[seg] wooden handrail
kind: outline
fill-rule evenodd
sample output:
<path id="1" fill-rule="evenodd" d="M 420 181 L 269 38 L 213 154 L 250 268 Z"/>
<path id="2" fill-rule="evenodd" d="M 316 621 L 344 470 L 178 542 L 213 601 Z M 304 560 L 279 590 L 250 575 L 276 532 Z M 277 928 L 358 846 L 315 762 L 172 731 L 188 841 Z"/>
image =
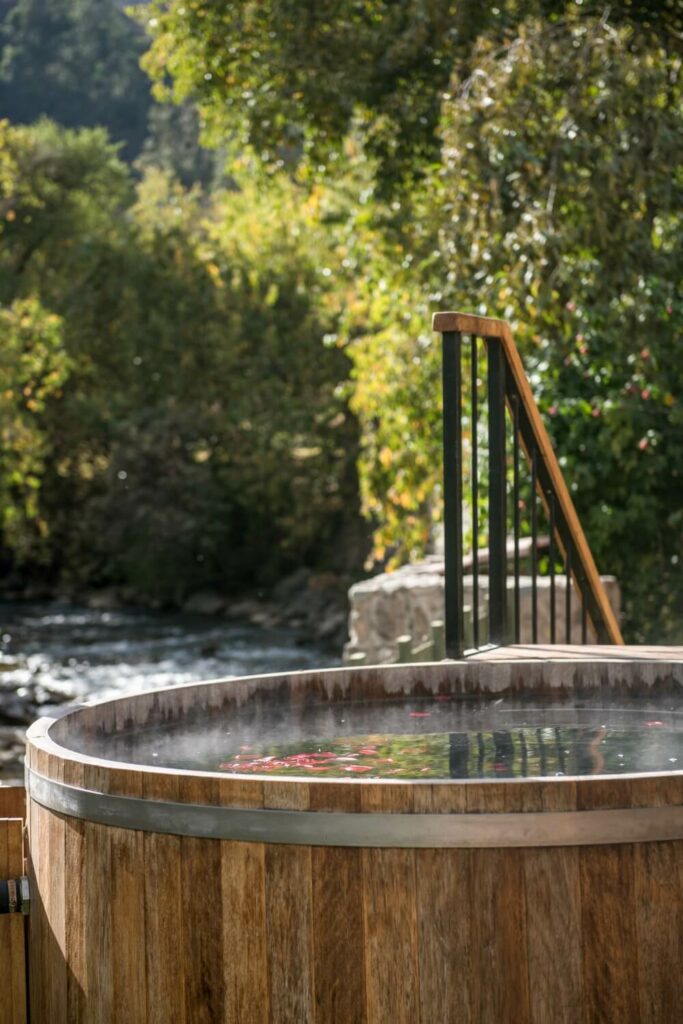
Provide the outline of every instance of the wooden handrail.
<path id="1" fill-rule="evenodd" d="M 532 450 L 536 450 L 538 461 L 537 491 L 547 509 L 546 493 L 552 493 L 556 506 L 557 519 L 553 532 L 564 558 L 568 547 L 572 548 L 572 576 L 588 609 L 596 634 L 606 643 L 623 644 L 620 629 L 602 583 L 589 546 L 565 482 L 550 439 L 542 420 L 509 326 L 506 321 L 459 312 L 439 312 L 433 316 L 433 329 L 443 335 L 468 335 L 490 342 L 496 340 L 500 342 L 505 362 L 505 388 L 508 408 L 514 398 L 518 399 L 520 433 L 522 446 L 530 460 Z"/>

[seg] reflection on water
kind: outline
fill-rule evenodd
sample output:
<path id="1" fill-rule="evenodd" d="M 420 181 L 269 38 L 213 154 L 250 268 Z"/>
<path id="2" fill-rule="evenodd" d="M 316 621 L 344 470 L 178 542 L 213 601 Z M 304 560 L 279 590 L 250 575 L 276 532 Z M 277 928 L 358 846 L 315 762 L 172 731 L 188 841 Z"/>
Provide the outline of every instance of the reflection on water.
<path id="1" fill-rule="evenodd" d="M 326 778 L 483 779 L 573 776 L 683 770 L 683 704 L 677 699 L 607 702 L 604 698 L 585 700 L 579 704 L 515 700 L 477 701 L 439 698 L 416 701 L 393 700 L 299 707 L 280 706 L 253 714 L 247 705 L 229 717 L 122 734 L 109 738 L 97 750 L 103 757 L 169 767 L 257 775 L 305 776 Z"/>

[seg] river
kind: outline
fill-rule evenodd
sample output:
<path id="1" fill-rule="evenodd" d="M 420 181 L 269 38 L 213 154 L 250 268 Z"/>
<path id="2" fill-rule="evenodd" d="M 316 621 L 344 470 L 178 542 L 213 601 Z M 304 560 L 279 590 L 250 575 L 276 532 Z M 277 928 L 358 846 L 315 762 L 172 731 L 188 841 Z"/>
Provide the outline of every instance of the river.
<path id="1" fill-rule="evenodd" d="M 338 655 L 302 641 L 300 634 L 292 630 L 264 628 L 223 619 L 133 610 L 102 611 L 55 603 L 0 603 L 0 778 L 20 774 L 19 752 L 25 723 L 65 702 L 108 698 L 127 693 L 191 682 L 239 675 L 296 670 L 341 664 Z"/>

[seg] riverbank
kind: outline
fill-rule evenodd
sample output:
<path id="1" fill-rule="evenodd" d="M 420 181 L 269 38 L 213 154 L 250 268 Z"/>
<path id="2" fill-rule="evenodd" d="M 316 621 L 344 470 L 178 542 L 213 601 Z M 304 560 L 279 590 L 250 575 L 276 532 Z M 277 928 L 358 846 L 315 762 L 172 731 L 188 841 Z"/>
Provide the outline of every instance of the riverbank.
<path id="1" fill-rule="evenodd" d="M 176 604 L 163 604 L 146 596 L 128 585 L 112 585 L 88 588 L 62 585 L 57 586 L 45 581 L 34 580 L 11 583 L 0 590 L 0 604 L 51 602 L 84 607 L 100 611 L 118 611 L 126 609 L 205 616 L 269 628 L 285 628 L 300 632 L 307 642 L 323 645 L 333 651 L 341 651 L 348 635 L 348 590 L 357 580 L 357 576 L 316 572 L 306 568 L 299 568 L 271 588 L 257 588 L 237 596 L 225 594 L 210 588 L 195 590 Z"/>
<path id="2" fill-rule="evenodd" d="M 94 592 L 79 605 L 61 599 L 0 602 L 0 780 L 22 776 L 24 727 L 36 718 L 53 712 L 66 703 L 112 696 L 205 679 L 339 665 L 341 648 L 339 635 L 346 617 L 323 587 L 309 586 L 310 579 L 300 576 L 267 597 L 252 596 L 219 609 L 206 591 L 181 611 L 158 611 L 121 605 L 121 595 L 109 590 Z"/>

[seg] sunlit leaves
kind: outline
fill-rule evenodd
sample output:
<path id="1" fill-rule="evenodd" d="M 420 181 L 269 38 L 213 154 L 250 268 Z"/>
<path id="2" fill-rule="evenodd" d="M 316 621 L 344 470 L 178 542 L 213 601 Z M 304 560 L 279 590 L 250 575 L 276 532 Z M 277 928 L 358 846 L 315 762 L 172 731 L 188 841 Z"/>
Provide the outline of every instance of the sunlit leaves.
<path id="1" fill-rule="evenodd" d="M 102 132 L 67 132 L 47 123 L 23 129 L 3 123 L 0 138 L 0 208 L 2 287 L 7 302 L 26 294 L 60 316 L 60 337 L 70 360 L 70 377 L 62 398 L 19 381 L 20 367 L 8 364 L 8 391 L 20 396 L 25 414 L 40 415 L 42 433 L 33 435 L 40 518 L 50 525 L 52 569 L 76 580 L 122 581 L 159 601 L 179 601 L 190 588 L 205 585 L 228 587 L 270 580 L 300 562 L 343 565 L 348 554 L 338 549 L 337 536 L 357 523 L 356 428 L 342 394 L 350 365 L 336 340 L 341 303 L 334 224 L 339 199 L 276 181 L 266 195 L 259 189 L 218 191 L 212 196 L 181 186 L 164 172 L 151 169 L 136 187 Z M 5 527 L 20 505 L 4 494 Z"/>
<path id="2" fill-rule="evenodd" d="M 364 427 L 362 457 L 365 505 L 379 518 L 378 550 L 404 557 L 424 549 L 431 510 L 439 508 L 439 348 L 418 346 L 435 305 L 503 317 L 511 322 L 535 391 L 556 442 L 600 568 L 616 572 L 623 584 L 631 636 L 652 640 L 681 634 L 674 612 L 683 590 L 675 558 L 683 543 L 677 509 L 683 506 L 683 452 L 679 443 L 683 382 L 680 348 L 683 321 L 681 223 L 683 204 L 683 100 L 680 57 L 609 21 L 583 16 L 573 21 L 527 21 L 504 51 L 482 39 L 470 77 L 454 81 L 443 109 L 443 164 L 431 174 L 425 194 L 412 194 L 413 222 L 405 226 L 405 248 L 419 253 L 431 236 L 432 258 L 415 262 L 406 274 L 387 248 L 378 247 L 371 281 L 361 290 L 372 329 L 351 345 L 357 383 L 353 403 Z M 385 446 L 392 449 L 391 466 L 381 457 Z"/>
<path id="3" fill-rule="evenodd" d="M 40 515 L 39 490 L 49 444 L 42 416 L 46 402 L 57 397 L 69 371 L 69 361 L 63 348 L 62 325 L 59 317 L 46 311 L 36 299 L 17 300 L 8 307 L 0 307 L 0 522 L 6 544 L 12 547 L 18 557 L 34 546 L 36 538 L 45 537 L 46 522 Z"/>

